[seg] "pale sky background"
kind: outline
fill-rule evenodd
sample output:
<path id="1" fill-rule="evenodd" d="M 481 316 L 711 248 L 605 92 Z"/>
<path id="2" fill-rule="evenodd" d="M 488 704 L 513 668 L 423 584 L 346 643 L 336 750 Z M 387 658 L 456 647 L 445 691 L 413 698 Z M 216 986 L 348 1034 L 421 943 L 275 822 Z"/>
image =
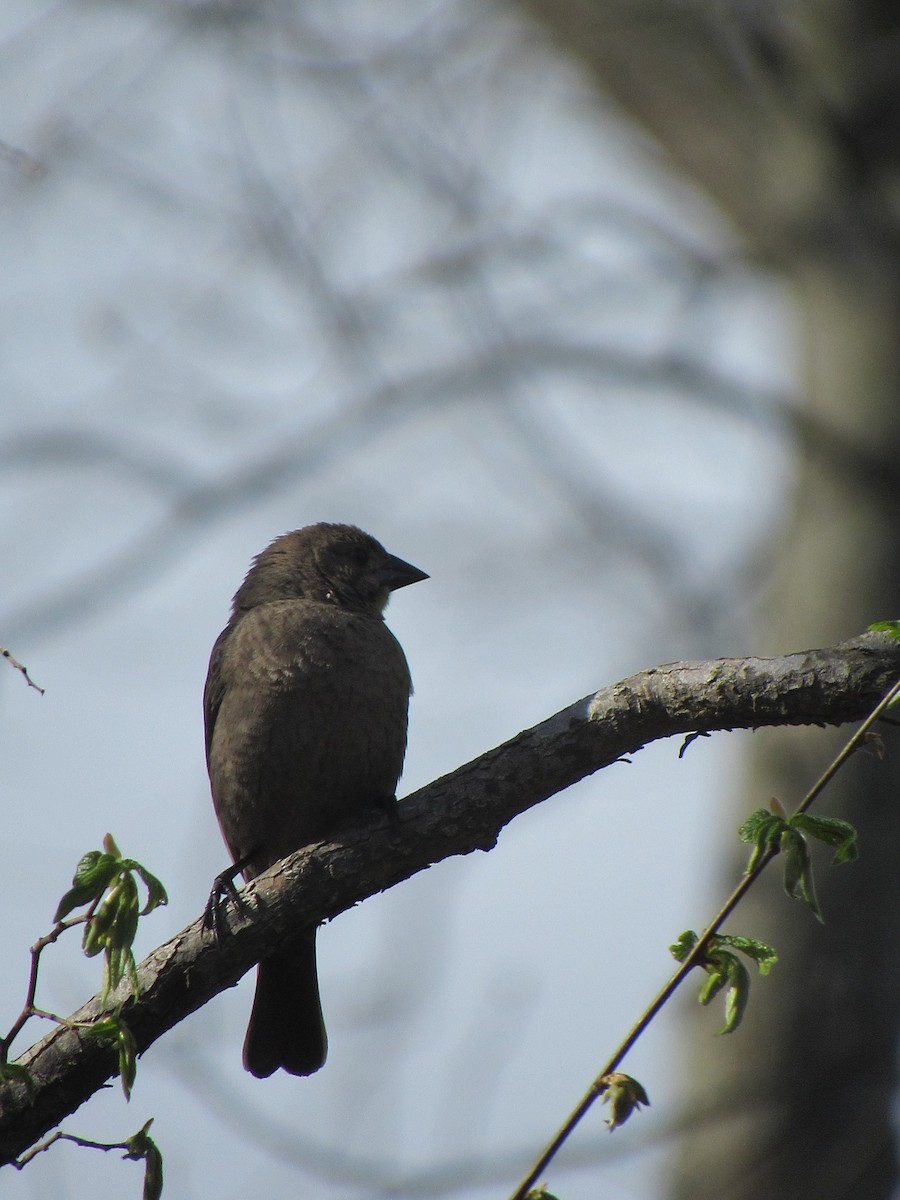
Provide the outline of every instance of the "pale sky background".
<path id="1" fill-rule="evenodd" d="M 710 205 L 673 177 L 653 145 L 618 119 L 510 8 L 468 2 L 367 4 L 7 3 L 0 14 L 0 139 L 35 159 L 0 158 L 0 562 L 0 637 L 47 690 L 42 699 L 7 669 L 2 686 L 3 911 L 0 1025 L 11 1026 L 25 994 L 30 943 L 46 929 L 79 857 L 112 830 L 122 850 L 163 878 L 172 901 L 140 927 L 140 956 L 196 918 L 226 857 L 210 804 L 202 750 L 201 695 L 209 651 L 251 557 L 278 533 L 320 519 L 356 522 L 433 578 L 396 596 L 387 613 L 415 676 L 403 795 L 616 678 L 665 660 L 755 652 L 754 615 L 767 581 L 767 541 L 787 500 L 789 453 L 777 415 L 793 394 L 790 298 L 750 263 Z M 680 762 L 677 743 L 658 745 L 551 800 L 509 826 L 494 852 L 448 861 L 338 919 L 319 936 L 320 975 L 331 1049 L 327 1067 L 312 1079 L 252 1080 L 239 1065 L 251 978 L 180 1025 L 142 1058 L 130 1105 L 116 1087 L 93 1098 L 63 1126 L 86 1137 L 120 1141 L 153 1115 L 170 1197 L 320 1196 L 329 1199 L 441 1195 L 477 1200 L 507 1196 L 671 969 L 668 943 L 709 916 L 724 885 L 713 861 L 745 738 L 698 740 Z M 610 1138 L 598 1109 L 547 1178 L 564 1200 L 654 1200 L 662 1193 L 668 1127 L 678 1114 L 677 1023 L 664 1019 L 625 1064 L 648 1089 L 653 1107 Z M 111 1156 L 59 1145 L 3 1184 L 10 1198 L 139 1197 L 141 1168 Z M 39 1002 L 68 1013 L 96 991 L 100 974 L 72 939 L 44 956 Z"/>

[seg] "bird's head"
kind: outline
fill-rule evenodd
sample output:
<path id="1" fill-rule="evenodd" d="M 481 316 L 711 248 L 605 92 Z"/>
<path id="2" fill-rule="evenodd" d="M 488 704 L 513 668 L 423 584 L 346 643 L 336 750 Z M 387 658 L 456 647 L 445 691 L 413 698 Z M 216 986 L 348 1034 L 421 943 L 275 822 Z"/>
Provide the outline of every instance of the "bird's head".
<path id="1" fill-rule="evenodd" d="M 306 599 L 335 604 L 340 607 L 381 616 L 391 591 L 428 578 L 426 573 L 387 552 L 378 541 L 355 526 L 320 522 L 280 536 L 255 558 L 243 583 L 234 598 L 233 615 L 264 603 L 285 599 Z"/>

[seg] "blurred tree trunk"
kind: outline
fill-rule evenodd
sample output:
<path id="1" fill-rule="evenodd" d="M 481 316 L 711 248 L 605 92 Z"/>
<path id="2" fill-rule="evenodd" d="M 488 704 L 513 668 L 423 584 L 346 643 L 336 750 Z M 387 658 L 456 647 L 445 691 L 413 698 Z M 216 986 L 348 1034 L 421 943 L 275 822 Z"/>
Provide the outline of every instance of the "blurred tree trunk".
<path id="1" fill-rule="evenodd" d="M 858 0 L 541 0 L 525 0 L 525 7 L 595 76 L 598 86 L 652 133 L 679 168 L 717 200 L 744 238 L 750 255 L 777 271 L 793 286 L 803 324 L 806 409 L 798 424 L 794 502 L 777 545 L 778 563 L 760 651 L 836 641 L 862 631 L 872 620 L 900 615 L 900 538 L 898 534 L 900 432 L 900 8 Z M 685 1093 L 713 1117 L 699 1122 L 680 1156 L 673 1196 L 699 1199 L 890 1197 L 898 1184 L 893 1108 L 900 1013 L 900 759 L 895 746 L 885 762 L 861 756 L 828 791 L 819 811 L 847 817 L 860 827 L 861 862 L 832 869 L 822 857 L 817 872 L 825 929 L 782 894 L 775 871 L 730 928 L 773 941 L 782 958 L 772 978 L 755 985 L 746 1027 L 732 1038 L 713 1039 L 711 1021 L 697 1019 L 685 1065 Z M 777 795 L 790 807 L 818 775 L 836 739 L 815 729 L 755 736 L 741 814 Z"/>

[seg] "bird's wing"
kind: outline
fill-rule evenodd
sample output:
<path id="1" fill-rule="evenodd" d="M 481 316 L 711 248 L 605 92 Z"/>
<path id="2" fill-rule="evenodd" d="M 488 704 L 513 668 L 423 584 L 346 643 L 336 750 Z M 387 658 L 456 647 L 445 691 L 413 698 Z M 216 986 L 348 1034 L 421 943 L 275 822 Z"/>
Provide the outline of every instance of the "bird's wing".
<path id="1" fill-rule="evenodd" d="M 222 675 L 221 667 L 226 643 L 232 632 L 232 627 L 229 623 L 217 638 L 212 651 L 203 696 L 206 755 L 208 764 L 215 723 L 225 694 L 225 685 Z"/>

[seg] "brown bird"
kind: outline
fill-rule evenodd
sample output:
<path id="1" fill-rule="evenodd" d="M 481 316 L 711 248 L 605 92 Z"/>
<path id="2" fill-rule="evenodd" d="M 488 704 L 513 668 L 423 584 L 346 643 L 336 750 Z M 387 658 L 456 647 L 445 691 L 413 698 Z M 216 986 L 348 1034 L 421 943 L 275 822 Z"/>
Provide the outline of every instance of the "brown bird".
<path id="1" fill-rule="evenodd" d="M 383 612 L 391 591 L 428 578 L 424 572 L 387 552 L 378 541 L 352 525 L 320 523 L 278 537 L 255 558 L 234 598 L 230 620 L 213 647 L 204 695 L 207 764 L 217 817 L 230 853 L 248 881 L 298 848 L 324 839 L 372 807 L 393 800 L 405 753 L 411 677 L 402 648 L 384 623 Z M 285 949 L 259 963 L 255 998 L 243 1052 L 244 1067 L 256 1077 L 266 1077 L 280 1067 L 294 1075 L 310 1075 L 323 1065 L 328 1049 L 318 989 L 314 929 L 301 932 Z"/>

